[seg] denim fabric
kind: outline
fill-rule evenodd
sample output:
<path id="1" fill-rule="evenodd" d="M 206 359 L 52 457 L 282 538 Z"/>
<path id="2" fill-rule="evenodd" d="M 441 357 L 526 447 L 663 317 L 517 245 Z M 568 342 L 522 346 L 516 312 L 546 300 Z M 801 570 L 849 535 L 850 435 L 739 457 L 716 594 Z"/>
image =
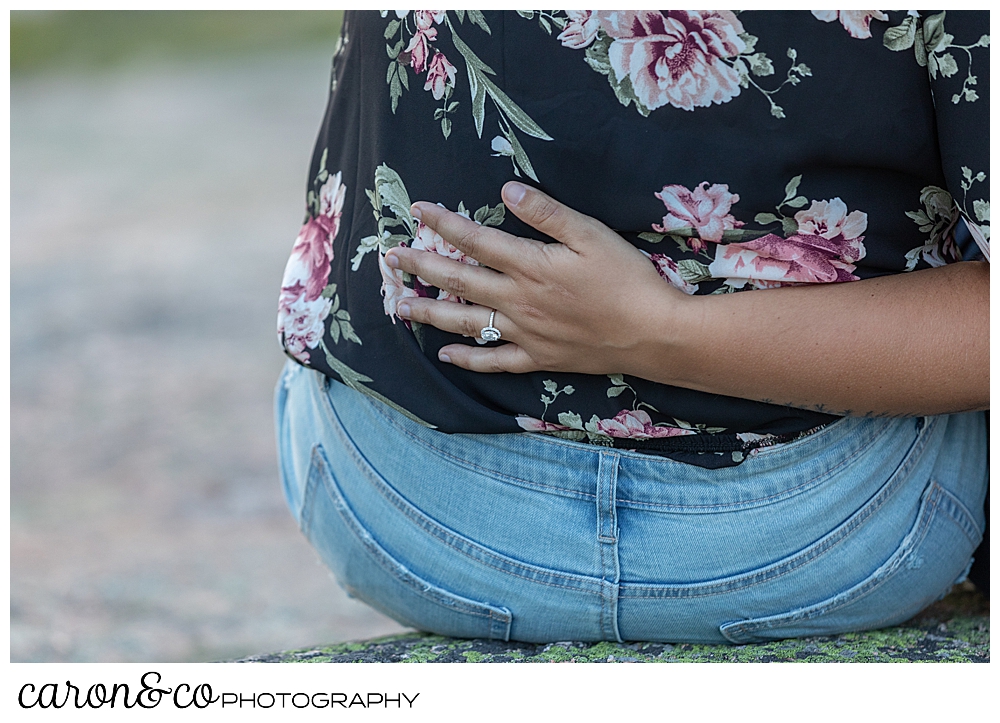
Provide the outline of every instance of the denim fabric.
<path id="1" fill-rule="evenodd" d="M 276 418 L 281 472 L 286 499 L 305 535 L 348 592 L 408 626 L 451 636 L 539 642 L 563 640 L 746 642 L 874 628 L 901 622 L 947 592 L 965 573 L 982 534 L 987 442 L 983 413 L 909 419 L 843 419 L 795 442 L 757 450 L 740 466 L 711 470 L 657 457 L 528 434 L 448 435 L 418 425 L 384 405 L 318 373 L 289 362 L 276 389 Z"/>

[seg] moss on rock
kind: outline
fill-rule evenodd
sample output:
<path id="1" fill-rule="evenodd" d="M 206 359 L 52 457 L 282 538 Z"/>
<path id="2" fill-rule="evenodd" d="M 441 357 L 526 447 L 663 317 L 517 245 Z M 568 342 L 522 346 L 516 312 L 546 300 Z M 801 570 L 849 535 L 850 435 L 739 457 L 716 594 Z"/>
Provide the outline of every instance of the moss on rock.
<path id="1" fill-rule="evenodd" d="M 989 602 L 985 597 L 967 588 L 958 590 L 900 626 L 870 631 L 742 645 L 717 645 L 653 643 L 563 642 L 540 644 L 483 640 L 464 640 L 417 632 L 374 639 L 249 657 L 235 662 L 470 662 L 548 663 L 705 662 L 989 662 Z"/>

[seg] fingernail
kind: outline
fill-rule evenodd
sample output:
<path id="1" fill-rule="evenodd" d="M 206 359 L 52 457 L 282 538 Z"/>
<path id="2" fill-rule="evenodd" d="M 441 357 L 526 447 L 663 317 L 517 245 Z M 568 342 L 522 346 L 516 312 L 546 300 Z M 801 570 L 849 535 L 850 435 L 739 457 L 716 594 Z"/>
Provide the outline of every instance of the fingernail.
<path id="1" fill-rule="evenodd" d="M 411 215 L 418 220 L 421 220 L 421 212 L 418 206 L 415 204 L 410 206 L 410 211 Z"/>
<path id="2" fill-rule="evenodd" d="M 450 357 L 446 354 L 443 352 L 439 352 L 438 356 L 440 361 L 444 362 L 445 363 L 451 363 Z"/>
<path id="3" fill-rule="evenodd" d="M 394 269 L 399 267 L 399 258 L 394 254 L 388 253 L 385 258 L 386 263 L 389 267 Z"/>
<path id="4" fill-rule="evenodd" d="M 526 188 L 522 184 L 515 182 L 511 182 L 506 184 L 503 190 L 505 199 L 512 205 L 516 206 L 523 198 L 526 192 Z"/>
<path id="5" fill-rule="evenodd" d="M 410 319 L 410 307 L 408 303 L 402 302 L 397 306 L 397 315 L 402 318 L 406 319 Z"/>

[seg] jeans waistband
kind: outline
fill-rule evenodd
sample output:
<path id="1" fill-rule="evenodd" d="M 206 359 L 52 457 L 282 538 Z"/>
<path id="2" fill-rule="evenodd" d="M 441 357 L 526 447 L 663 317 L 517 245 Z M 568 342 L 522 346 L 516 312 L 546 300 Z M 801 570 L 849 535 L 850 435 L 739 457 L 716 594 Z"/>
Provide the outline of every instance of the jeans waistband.
<path id="1" fill-rule="evenodd" d="M 535 434 L 466 435 L 442 433 L 417 424 L 387 406 L 318 373 L 303 370 L 314 377 L 314 390 L 323 396 L 333 422 L 344 426 L 350 435 L 354 429 L 369 439 L 383 435 L 405 435 L 412 443 L 450 463 L 478 470 L 514 484 L 545 488 L 555 494 L 575 496 L 594 496 L 593 481 L 601 464 L 615 461 L 620 486 L 635 502 L 669 506 L 735 504 L 787 494 L 838 473 L 852 465 L 898 465 L 918 440 L 928 438 L 940 417 L 897 419 L 842 419 L 794 442 L 752 450 L 741 466 L 707 469 L 664 457 L 592 445 Z M 537 469 L 564 470 L 556 479 L 538 480 Z"/>

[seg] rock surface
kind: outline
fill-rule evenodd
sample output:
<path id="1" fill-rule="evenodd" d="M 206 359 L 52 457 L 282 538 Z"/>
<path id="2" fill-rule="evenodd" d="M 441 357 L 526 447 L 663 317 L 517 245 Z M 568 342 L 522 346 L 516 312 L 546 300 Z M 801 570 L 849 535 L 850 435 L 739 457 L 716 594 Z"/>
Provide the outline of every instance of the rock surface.
<path id="1" fill-rule="evenodd" d="M 353 663 L 376 662 L 454 662 L 525 663 L 558 662 L 598 663 L 661 662 L 989 662 L 989 603 L 983 596 L 967 588 L 957 590 L 913 619 L 897 627 L 828 637 L 815 637 L 736 646 L 718 645 L 639 643 L 632 644 L 563 642 L 535 644 L 481 640 L 459 640 L 419 633 L 391 636 L 369 641 L 339 644 L 244 658 L 235 662 L 332 662 Z"/>

